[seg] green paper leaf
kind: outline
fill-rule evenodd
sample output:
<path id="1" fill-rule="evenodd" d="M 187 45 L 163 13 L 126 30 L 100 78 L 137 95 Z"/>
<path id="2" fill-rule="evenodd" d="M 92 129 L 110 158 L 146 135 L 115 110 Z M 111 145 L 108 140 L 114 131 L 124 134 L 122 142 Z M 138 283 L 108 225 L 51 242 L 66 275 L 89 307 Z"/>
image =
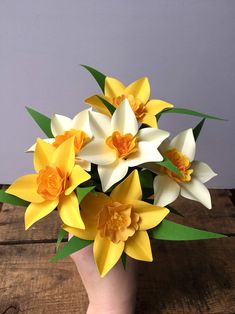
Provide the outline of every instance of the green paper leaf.
<path id="1" fill-rule="evenodd" d="M 85 65 L 80 65 L 83 67 L 90 72 L 90 73 L 94 78 L 100 87 L 103 93 L 104 93 L 105 85 L 105 81 L 106 75 L 104 75 L 104 74 L 89 66 Z"/>
<path id="2" fill-rule="evenodd" d="M 160 240 L 198 240 L 214 238 L 221 238 L 226 237 L 225 235 L 206 231 L 197 229 L 173 222 L 165 219 L 161 223 L 161 224 L 154 228 L 149 231 L 149 234 L 152 238 Z"/>
<path id="3" fill-rule="evenodd" d="M 227 120 L 218 117 L 206 114 L 189 109 L 185 108 L 178 108 L 174 107 L 172 108 L 166 109 L 160 112 L 160 115 L 156 115 L 158 120 L 160 116 L 161 115 L 167 113 L 174 113 L 190 115 L 199 117 L 211 119 L 220 120 L 226 121 Z"/>
<path id="4" fill-rule="evenodd" d="M 146 169 L 146 170 L 139 171 L 139 177 L 141 185 L 142 188 L 153 189 L 153 175 L 151 171 Z"/>
<path id="5" fill-rule="evenodd" d="M 164 160 L 160 162 L 157 162 L 157 164 L 166 168 L 167 168 L 173 172 L 180 176 L 182 176 L 182 174 L 176 166 L 166 157 L 164 157 Z"/>
<path id="6" fill-rule="evenodd" d="M 96 186 L 91 186 L 89 187 L 77 187 L 75 191 L 76 191 L 77 196 L 79 204 L 80 202 L 81 204 L 81 202 L 86 195 L 90 192 L 95 189 Z"/>
<path id="7" fill-rule="evenodd" d="M 121 260 L 123 265 L 123 268 L 126 269 L 126 260 L 127 256 L 125 252 L 123 252 L 121 256 Z"/>
<path id="8" fill-rule="evenodd" d="M 111 114 L 112 116 L 115 111 L 117 109 L 105 99 L 101 97 L 98 95 L 96 95 L 99 99 L 105 106 L 109 111 Z"/>
<path id="9" fill-rule="evenodd" d="M 166 206 L 165 207 L 169 209 L 171 213 L 178 215 L 182 217 L 185 217 L 175 209 L 172 207 L 168 205 Z"/>
<path id="10" fill-rule="evenodd" d="M 67 232 L 63 229 L 62 228 L 59 230 L 56 246 L 56 251 L 58 251 L 60 245 L 65 236 L 66 236 Z"/>
<path id="11" fill-rule="evenodd" d="M 57 254 L 48 261 L 53 262 L 54 262 L 59 260 L 70 255 L 70 254 L 74 253 L 79 250 L 87 246 L 93 242 L 93 241 L 88 240 L 84 240 L 73 236 L 57 253 Z"/>
<path id="12" fill-rule="evenodd" d="M 18 206 L 27 207 L 30 203 L 15 196 L 7 193 L 6 194 L 5 190 L 1 189 L 0 192 L 0 203 L 5 203 Z"/>
<path id="13" fill-rule="evenodd" d="M 206 119 L 204 117 L 198 124 L 195 128 L 194 126 L 193 133 L 194 137 L 195 141 L 196 141 L 200 133 Z"/>
<path id="14" fill-rule="evenodd" d="M 31 116 L 38 125 L 47 136 L 48 138 L 52 138 L 54 137 L 51 130 L 51 119 L 44 115 L 32 109 L 33 108 L 26 107 L 26 109 Z"/>

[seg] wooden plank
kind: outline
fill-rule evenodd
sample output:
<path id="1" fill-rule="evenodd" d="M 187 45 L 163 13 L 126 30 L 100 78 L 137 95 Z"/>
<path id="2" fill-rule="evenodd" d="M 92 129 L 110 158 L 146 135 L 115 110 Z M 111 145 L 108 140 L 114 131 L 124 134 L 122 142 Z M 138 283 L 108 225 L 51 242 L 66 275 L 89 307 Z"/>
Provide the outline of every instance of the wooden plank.
<path id="1" fill-rule="evenodd" d="M 177 313 L 184 314 L 192 313 L 209 314 L 230 314 L 235 313 L 235 270 L 234 266 L 235 254 L 235 238 L 228 238 L 204 241 L 173 242 L 163 241 L 154 241 L 154 263 L 139 262 L 139 286 L 137 298 L 137 314 L 173 314 Z M 0 310 L 1 314 L 8 308 L 7 314 L 12 313 L 38 314 L 43 313 L 56 313 L 60 314 L 77 313 L 85 313 L 88 304 L 87 297 L 73 262 L 68 258 L 56 263 L 47 263 L 54 251 L 54 244 L 25 244 L 23 245 L 0 245 L 0 252 Z"/>

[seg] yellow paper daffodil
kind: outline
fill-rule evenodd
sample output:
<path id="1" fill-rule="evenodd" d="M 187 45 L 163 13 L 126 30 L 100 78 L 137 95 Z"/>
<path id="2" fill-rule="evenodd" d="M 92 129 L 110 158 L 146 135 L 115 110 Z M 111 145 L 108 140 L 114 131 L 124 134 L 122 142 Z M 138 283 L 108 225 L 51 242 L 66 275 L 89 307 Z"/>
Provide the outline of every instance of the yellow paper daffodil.
<path id="1" fill-rule="evenodd" d="M 146 124 L 154 128 L 157 127 L 157 124 L 155 115 L 162 111 L 164 109 L 173 107 L 173 105 L 169 103 L 162 100 L 150 100 L 150 85 L 147 77 L 143 77 L 136 81 L 125 87 L 123 83 L 116 79 L 111 77 L 106 77 L 104 91 L 104 95 L 99 95 L 104 98 L 116 108 L 122 103 L 125 98 L 127 98 L 135 114 L 138 121 L 142 123 Z M 85 99 L 85 102 L 90 105 L 98 111 L 109 116 L 111 115 L 109 111 L 98 97 L 95 95 Z"/>
<path id="2" fill-rule="evenodd" d="M 75 164 L 74 138 L 72 137 L 65 141 L 57 148 L 47 143 L 41 139 L 37 140 L 34 156 L 34 167 L 37 174 L 30 174 L 19 178 L 5 191 L 31 203 L 27 208 L 25 214 L 25 229 L 27 229 L 33 224 L 53 211 L 57 206 L 59 215 L 65 224 L 78 228 L 84 229 L 85 227 L 80 214 L 78 200 L 74 190 L 78 185 L 90 179 L 90 175 L 79 166 Z"/>
<path id="3" fill-rule="evenodd" d="M 123 252 L 135 259 L 149 262 L 153 260 L 150 242 L 148 234 L 146 230 L 150 229 L 158 225 L 170 211 L 166 208 L 152 205 L 141 200 L 142 196 L 142 192 L 139 178 L 138 171 L 134 170 L 124 181 L 114 188 L 109 197 L 103 193 L 98 193 L 96 197 L 93 193 L 89 193 L 81 203 L 81 216 L 86 226 L 86 230 L 79 229 L 64 225 L 63 229 L 82 239 L 90 240 L 94 240 L 93 250 L 94 256 L 99 272 L 102 277 L 115 265 L 120 258 Z"/>

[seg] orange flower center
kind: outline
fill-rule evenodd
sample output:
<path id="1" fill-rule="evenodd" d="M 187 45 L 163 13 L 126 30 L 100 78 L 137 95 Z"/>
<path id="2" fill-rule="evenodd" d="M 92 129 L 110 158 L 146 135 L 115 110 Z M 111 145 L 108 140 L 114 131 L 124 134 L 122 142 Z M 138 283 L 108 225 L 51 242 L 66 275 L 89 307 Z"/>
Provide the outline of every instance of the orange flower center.
<path id="1" fill-rule="evenodd" d="M 117 154 L 118 158 L 124 158 L 131 154 L 132 153 L 138 150 L 138 147 L 137 138 L 133 136 L 133 135 L 129 133 L 125 134 L 122 134 L 118 131 L 116 131 L 112 133 L 112 135 L 107 138 L 106 139 L 106 143 L 110 148 L 115 149 Z"/>
<path id="2" fill-rule="evenodd" d="M 139 229 L 139 225 L 140 217 L 138 214 L 133 211 L 133 206 L 129 204 L 122 204 L 118 202 L 113 202 L 105 205 L 102 209 L 99 214 L 98 225 L 98 229 L 100 232 L 101 237 L 105 237 L 112 241 L 112 242 L 117 243 L 120 241 L 126 241 L 129 237 L 133 236 L 135 232 Z"/>
<path id="3" fill-rule="evenodd" d="M 187 182 L 191 181 L 191 174 L 193 173 L 193 169 L 190 169 L 191 164 L 188 158 L 175 148 L 169 150 L 164 153 L 164 156 L 168 158 L 178 169 L 181 172 L 182 176 L 180 176 L 170 170 L 166 168 L 161 166 L 160 171 L 164 172 L 169 176 L 175 180 L 177 182 Z"/>
<path id="4" fill-rule="evenodd" d="M 130 94 L 126 96 L 125 95 L 121 95 L 117 97 L 114 97 L 111 101 L 115 108 L 117 108 L 125 98 L 127 98 L 134 113 L 135 113 L 137 120 L 141 121 L 143 118 L 146 112 L 145 104 L 142 103 L 140 99 L 134 97 L 134 96 Z"/>
<path id="5" fill-rule="evenodd" d="M 59 146 L 65 141 L 73 136 L 74 136 L 74 143 L 75 153 L 78 153 L 81 149 L 90 139 L 87 134 L 83 131 L 81 130 L 71 129 L 68 131 L 66 131 L 62 134 L 55 137 L 55 141 L 53 143 L 54 146 L 57 147 Z"/>
<path id="6" fill-rule="evenodd" d="M 59 168 L 50 166 L 47 166 L 47 167 L 39 171 L 39 173 L 37 179 L 38 188 L 37 191 L 45 200 L 55 200 L 64 190 L 66 181 L 64 176 L 61 172 Z"/>

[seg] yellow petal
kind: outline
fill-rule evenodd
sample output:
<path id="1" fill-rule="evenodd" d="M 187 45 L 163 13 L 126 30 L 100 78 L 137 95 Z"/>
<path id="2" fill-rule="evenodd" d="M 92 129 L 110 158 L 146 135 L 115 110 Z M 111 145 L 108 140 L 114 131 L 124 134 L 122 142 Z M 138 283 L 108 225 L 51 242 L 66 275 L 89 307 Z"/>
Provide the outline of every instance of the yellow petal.
<path id="1" fill-rule="evenodd" d="M 153 261 L 151 246 L 148 234 L 146 231 L 137 231 L 134 235 L 134 236 L 129 238 L 126 242 L 125 248 L 124 250 L 126 254 L 133 258 L 138 260 L 149 261 L 149 262 Z"/>
<path id="2" fill-rule="evenodd" d="M 146 105 L 146 109 L 147 113 L 149 113 L 153 115 L 155 115 L 163 110 L 167 108 L 169 108 L 173 107 L 173 105 L 169 103 L 162 100 L 150 100 Z"/>
<path id="3" fill-rule="evenodd" d="M 167 208 L 149 204 L 149 203 L 142 201 L 137 200 L 132 203 L 134 207 L 134 212 L 138 213 L 140 216 L 140 230 L 147 230 L 152 228 L 156 226 L 168 215 L 169 211 Z"/>
<path id="4" fill-rule="evenodd" d="M 101 113 L 106 115 L 111 116 L 111 113 L 109 111 L 99 98 L 95 95 L 85 99 L 84 102 L 88 104 L 94 108 L 96 110 Z M 106 98 L 102 95 L 99 95 L 104 98 Z"/>
<path id="5" fill-rule="evenodd" d="M 6 191 L 6 193 L 9 193 L 29 202 L 38 203 L 42 202 L 45 200 L 37 192 L 38 187 L 37 182 L 37 174 L 30 174 L 21 177 L 16 180 Z"/>
<path id="6" fill-rule="evenodd" d="M 126 96 L 130 95 L 130 94 L 134 96 L 134 98 L 138 98 L 144 104 L 146 104 L 149 99 L 150 95 L 150 87 L 149 82 L 147 77 L 144 77 L 130 84 L 125 90 L 125 94 Z"/>
<path id="7" fill-rule="evenodd" d="M 65 225 L 63 225 L 62 228 L 66 231 L 79 238 L 87 240 L 94 240 L 95 236 L 96 236 L 97 230 L 96 228 L 92 226 L 92 227 L 85 225 L 85 228 L 87 228 L 83 230 L 81 229 L 75 228 Z"/>
<path id="8" fill-rule="evenodd" d="M 120 241 L 119 243 L 114 243 L 108 239 L 106 238 L 101 237 L 99 233 L 98 233 L 94 241 L 93 250 L 95 260 L 101 277 L 104 277 L 109 271 L 118 261 L 120 257 L 122 254 L 124 247 L 124 242 Z"/>
<path id="9" fill-rule="evenodd" d="M 59 215 L 64 223 L 72 227 L 83 229 L 85 229 L 85 226 L 81 217 L 78 201 L 76 194 L 73 191 L 70 195 L 66 196 L 65 195 L 61 196 L 60 201 L 58 205 L 58 209 Z"/>
<path id="10" fill-rule="evenodd" d="M 125 204 L 131 203 L 132 205 L 133 200 L 141 200 L 142 196 L 142 192 L 139 178 L 138 171 L 134 170 L 128 177 L 114 188 L 110 195 L 113 200 L 118 201 Z"/>
<path id="11" fill-rule="evenodd" d="M 122 96 L 120 95 L 124 94 L 125 87 L 123 84 L 123 83 L 116 79 L 111 77 L 106 77 L 105 81 L 105 85 L 104 92 L 105 96 L 111 99 L 112 99 L 115 97 Z"/>
<path id="12" fill-rule="evenodd" d="M 148 125 L 153 128 L 157 128 L 157 121 L 155 116 L 151 114 L 147 113 L 145 113 L 145 114 L 141 121 L 142 123 Z"/>
<path id="13" fill-rule="evenodd" d="M 74 189 L 80 184 L 90 179 L 91 178 L 90 174 L 89 174 L 78 165 L 75 165 L 69 177 L 68 187 L 65 191 L 65 195 L 67 195 L 71 194 Z"/>
<path id="14" fill-rule="evenodd" d="M 55 151 L 52 158 L 51 163 L 57 167 L 65 173 L 63 174 L 70 174 L 75 164 L 75 158 L 74 141 L 74 137 L 72 137 L 62 143 Z"/>
<path id="15" fill-rule="evenodd" d="M 42 203 L 31 203 L 27 208 L 25 214 L 25 228 L 26 230 L 33 224 L 37 221 L 51 213 L 57 206 L 59 201 L 57 198 L 56 200 L 50 201 L 45 201 Z"/>
<path id="16" fill-rule="evenodd" d="M 36 172 L 38 172 L 42 169 L 49 165 L 51 161 L 54 151 L 55 153 L 56 148 L 52 145 L 48 143 L 41 139 L 37 139 L 37 141 L 34 156 L 34 167 Z"/>

